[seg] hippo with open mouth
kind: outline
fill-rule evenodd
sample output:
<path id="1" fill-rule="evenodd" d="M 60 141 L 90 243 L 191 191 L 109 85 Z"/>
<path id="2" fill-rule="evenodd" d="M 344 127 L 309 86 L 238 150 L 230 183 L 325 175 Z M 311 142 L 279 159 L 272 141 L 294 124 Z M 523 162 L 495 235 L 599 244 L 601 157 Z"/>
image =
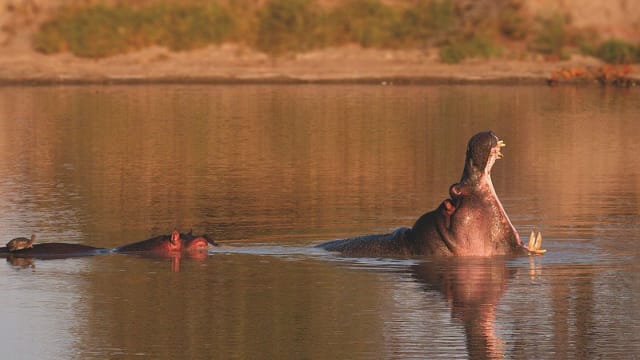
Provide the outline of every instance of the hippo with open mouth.
<path id="1" fill-rule="evenodd" d="M 541 254 L 541 235 L 531 235 L 528 245 L 523 244 L 517 231 L 512 224 L 495 192 L 490 172 L 497 159 L 502 157 L 501 149 L 506 145 L 491 131 L 477 133 L 468 142 L 464 168 L 460 182 L 452 185 L 449 190 L 450 198 L 443 201 L 438 208 L 421 216 L 411 228 L 400 228 L 389 234 L 369 235 L 327 242 L 315 246 L 326 250 L 338 252 L 348 256 L 366 256 L 370 257 L 391 256 L 483 256 Z"/>

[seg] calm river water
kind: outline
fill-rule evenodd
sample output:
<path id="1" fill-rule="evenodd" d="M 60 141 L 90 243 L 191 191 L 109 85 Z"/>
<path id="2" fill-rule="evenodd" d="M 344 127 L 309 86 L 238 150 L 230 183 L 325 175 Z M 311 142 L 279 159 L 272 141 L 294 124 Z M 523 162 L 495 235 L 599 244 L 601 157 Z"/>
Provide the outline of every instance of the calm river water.
<path id="1" fill-rule="evenodd" d="M 114 247 L 178 229 L 211 234 L 224 245 L 199 258 L 163 259 L 111 254 L 93 257 L 0 264 L 0 344 L 3 359 L 246 359 L 498 358 L 531 359 L 584 358 L 640 358 L 640 92 L 636 89 L 469 86 L 241 86 L 140 86 L 0 87 L 0 243 L 36 232 L 40 242 L 59 241 Z M 492 128 L 507 144 L 504 158 L 495 165 L 492 181 L 513 223 L 524 235 L 533 229 L 542 231 L 547 256 L 510 259 L 347 259 L 309 248 L 322 241 L 409 226 L 423 213 L 436 207 L 461 175 L 467 139 L 476 132 Z"/>

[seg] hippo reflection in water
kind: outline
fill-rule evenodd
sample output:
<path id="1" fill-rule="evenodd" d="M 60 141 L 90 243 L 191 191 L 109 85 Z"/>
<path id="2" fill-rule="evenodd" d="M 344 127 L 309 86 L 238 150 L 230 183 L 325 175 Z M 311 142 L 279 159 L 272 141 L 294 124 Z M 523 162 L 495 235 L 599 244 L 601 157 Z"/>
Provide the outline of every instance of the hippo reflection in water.
<path id="1" fill-rule="evenodd" d="M 58 242 L 36 244 L 30 243 L 29 246 L 13 247 L 0 247 L 0 257 L 15 258 L 27 258 L 54 259 L 87 256 L 110 253 L 131 253 L 142 254 L 147 253 L 154 256 L 164 256 L 171 257 L 177 253 L 197 251 L 208 248 L 209 244 L 216 245 L 207 235 L 193 235 L 191 232 L 187 233 L 180 233 L 175 229 L 171 235 L 162 235 L 138 242 L 126 245 L 110 250 L 111 249 L 102 248 L 79 244 L 65 243 L 56 243 Z M 18 243 L 22 243 L 21 239 Z"/>
<path id="2" fill-rule="evenodd" d="M 424 292 L 430 294 L 436 292 L 442 295 L 451 311 L 451 316 L 463 327 L 467 347 L 468 359 L 500 359 L 504 358 L 503 340 L 495 328 L 497 308 L 510 280 L 515 277 L 518 270 L 509 268 L 505 258 L 476 257 L 472 258 L 448 257 L 439 257 L 418 263 L 410 266 L 410 273 Z"/>
<path id="3" fill-rule="evenodd" d="M 368 235 L 352 238 L 336 240 L 316 245 L 320 248 L 341 253 L 348 256 L 366 256 L 370 257 L 391 256 L 481 256 L 542 254 L 540 234 L 531 236 L 527 247 L 523 244 L 517 231 L 512 224 L 495 192 L 491 179 L 491 170 L 497 159 L 502 157 L 501 149 L 506 145 L 491 131 L 477 133 L 468 142 L 464 168 L 460 182 L 452 185 L 449 190 L 450 198 L 443 201 L 438 208 L 421 216 L 411 228 L 400 228 L 390 234 Z"/>

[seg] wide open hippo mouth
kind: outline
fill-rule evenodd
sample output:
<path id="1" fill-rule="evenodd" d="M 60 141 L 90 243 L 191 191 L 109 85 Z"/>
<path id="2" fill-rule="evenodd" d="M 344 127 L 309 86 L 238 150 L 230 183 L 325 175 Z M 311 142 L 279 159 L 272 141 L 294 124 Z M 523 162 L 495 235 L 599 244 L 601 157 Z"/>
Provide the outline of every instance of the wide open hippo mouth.
<path id="1" fill-rule="evenodd" d="M 482 177 L 490 175 L 490 172 L 497 159 L 501 159 L 503 156 L 501 149 L 507 145 L 501 140 L 491 131 L 487 131 L 478 133 L 471 138 L 468 143 L 464 169 L 461 183 L 480 180 Z"/>
<path id="2" fill-rule="evenodd" d="M 503 147 L 507 146 L 506 145 L 503 140 L 497 140 L 497 141 L 496 145 L 491 148 L 489 157 L 487 161 L 487 164 L 484 170 L 484 171 L 486 175 L 490 175 L 490 172 L 496 160 L 500 159 L 504 156 L 501 151 Z"/>
<path id="3" fill-rule="evenodd" d="M 452 185 L 449 190 L 451 199 L 445 199 L 439 209 L 442 216 L 440 233 L 450 251 L 457 255 L 491 255 L 495 253 L 507 253 L 521 243 L 517 232 L 511 223 L 497 195 L 493 186 L 490 173 L 496 161 L 503 157 L 502 149 L 507 145 L 491 131 L 477 133 L 469 140 L 465 160 L 465 165 L 460 182 Z"/>
<path id="4" fill-rule="evenodd" d="M 478 189 L 478 187 L 488 187 L 492 195 L 496 197 L 490 175 L 491 170 L 496 161 L 504 156 L 501 149 L 506 146 L 505 142 L 501 140 L 491 131 L 478 133 L 471 138 L 468 145 L 463 173 L 460 182 L 451 185 L 449 192 L 451 199 L 445 199 L 447 212 L 451 215 L 457 206 L 461 197 L 469 195 Z"/>
<path id="5" fill-rule="evenodd" d="M 455 247 L 458 253 L 481 254 L 493 254 L 497 248 L 503 248 L 500 252 L 508 253 L 510 249 L 526 249 L 530 252 L 536 254 L 545 253 L 540 249 L 541 243 L 541 238 L 539 234 L 525 247 L 517 231 L 511 222 L 502 204 L 497 195 L 491 179 L 491 171 L 496 161 L 504 156 L 502 150 L 506 145 L 504 141 L 499 139 L 492 131 L 477 133 L 469 140 L 465 162 L 465 167 L 460 182 L 452 185 L 450 189 L 450 199 L 445 200 L 442 206 L 446 228 L 454 234 L 454 238 L 461 240 L 464 245 Z"/>

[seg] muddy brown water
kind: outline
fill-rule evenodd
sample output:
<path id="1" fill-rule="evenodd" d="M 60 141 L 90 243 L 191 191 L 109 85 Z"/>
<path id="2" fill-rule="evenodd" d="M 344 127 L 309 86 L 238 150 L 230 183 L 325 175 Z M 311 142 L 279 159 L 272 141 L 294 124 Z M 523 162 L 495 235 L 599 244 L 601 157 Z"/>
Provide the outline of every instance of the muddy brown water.
<path id="1" fill-rule="evenodd" d="M 269 86 L 142 86 L 1 87 L 0 95 L 0 243 L 36 232 L 39 242 L 63 241 L 110 248 L 177 229 L 211 234 L 224 245 L 203 256 L 164 259 L 110 254 L 76 259 L 4 261 L 0 268 L 0 344 L 6 359 L 204 359 L 263 358 L 267 359 L 473 358 L 637 358 L 640 350 L 640 151 L 640 94 L 637 89 L 517 87 L 499 86 Z M 447 195 L 449 185 L 460 178 L 467 139 L 477 131 L 492 129 L 506 142 L 505 157 L 494 166 L 493 183 L 512 221 L 523 235 L 534 229 L 543 232 L 547 256 L 510 259 L 348 259 L 309 248 L 322 241 L 409 226 L 423 213 L 436 207 Z"/>

